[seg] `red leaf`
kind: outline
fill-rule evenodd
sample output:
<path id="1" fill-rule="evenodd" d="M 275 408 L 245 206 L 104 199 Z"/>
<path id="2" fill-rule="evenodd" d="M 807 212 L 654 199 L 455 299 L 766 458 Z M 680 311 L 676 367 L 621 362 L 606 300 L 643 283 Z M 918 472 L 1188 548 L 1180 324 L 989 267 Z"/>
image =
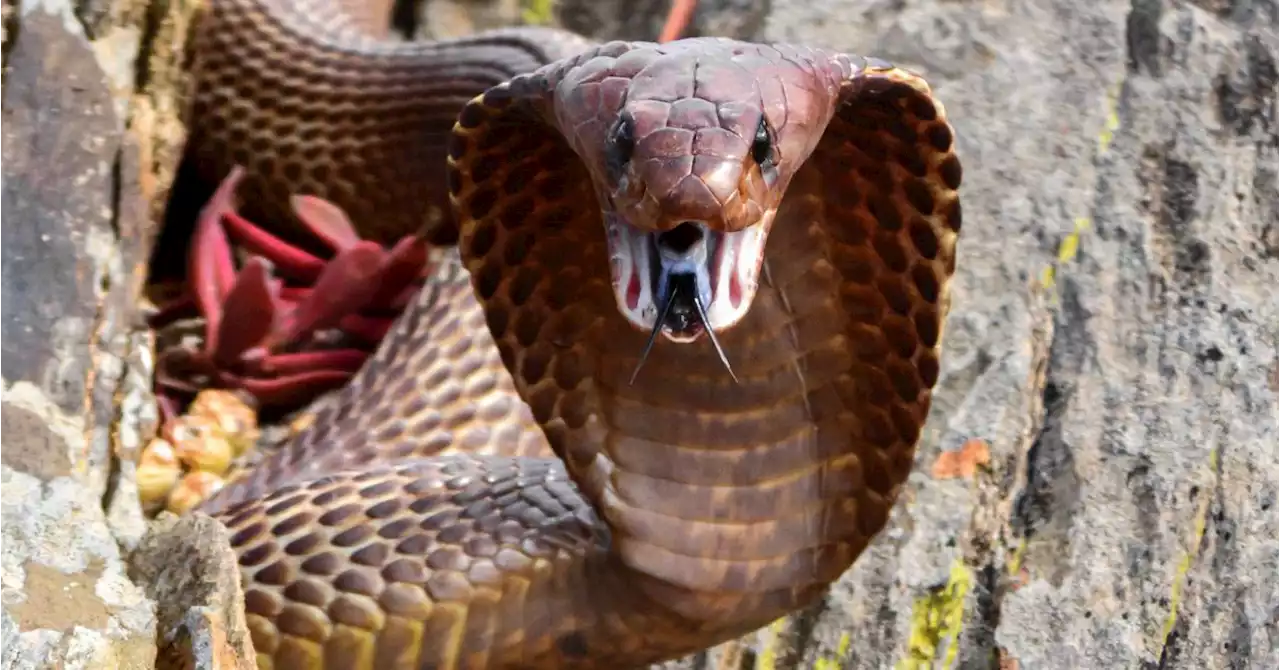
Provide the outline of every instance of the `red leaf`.
<path id="1" fill-rule="evenodd" d="M 370 305 L 375 308 L 387 309 L 392 307 L 394 300 L 400 296 L 406 288 L 419 280 L 427 263 L 428 249 L 425 241 L 415 236 L 403 238 L 391 249 L 385 261 L 378 290 L 370 299 Z"/>
<path id="2" fill-rule="evenodd" d="M 147 321 L 149 326 L 154 329 L 160 328 L 179 320 L 200 317 L 198 305 L 189 294 L 185 294 L 172 301 L 159 306 L 155 312 L 148 317 Z"/>
<path id="3" fill-rule="evenodd" d="M 357 372 L 369 356 L 369 352 L 355 349 L 336 349 L 272 355 L 262 360 L 260 368 L 263 372 L 274 375 L 285 376 L 309 371 L 324 370 L 340 371 L 351 373 Z"/>
<path id="4" fill-rule="evenodd" d="M 291 198 L 292 206 L 300 221 L 313 233 L 335 251 L 343 251 L 362 241 L 345 212 L 333 203 L 315 196 L 295 196 Z"/>
<path id="5" fill-rule="evenodd" d="M 235 189 L 243 175 L 243 168 L 235 165 L 198 216 L 188 258 L 188 279 L 196 302 L 206 321 L 206 351 L 216 350 L 223 297 L 230 289 L 236 278 L 231 248 L 221 225 L 222 215 L 233 210 Z"/>
<path id="6" fill-rule="evenodd" d="M 233 212 L 228 212 L 224 218 L 229 233 L 242 245 L 251 252 L 269 259 L 283 275 L 299 281 L 313 282 L 321 273 L 325 265 L 325 261 L 274 236 Z"/>
<path id="7" fill-rule="evenodd" d="M 391 310 L 397 313 L 403 312 L 413 301 L 423 286 L 415 282 L 414 284 L 406 287 L 401 293 L 391 300 L 388 306 Z"/>
<path id="8" fill-rule="evenodd" d="M 362 241 L 340 252 L 325 268 L 307 296 L 297 304 L 291 316 L 270 339 L 269 349 L 282 342 L 296 342 L 318 329 L 334 326 L 345 316 L 356 312 L 367 305 L 370 297 L 377 291 L 379 272 L 386 252 L 375 242 Z"/>
<path id="9" fill-rule="evenodd" d="M 157 393 L 156 398 L 160 424 L 163 425 L 178 417 L 181 413 L 179 410 L 179 404 L 176 399 L 164 393 Z"/>
<path id="10" fill-rule="evenodd" d="M 304 287 L 282 286 L 280 294 L 280 298 L 284 301 L 293 303 L 302 302 L 309 296 L 312 291 L 311 287 Z"/>
<path id="11" fill-rule="evenodd" d="M 376 345 L 384 339 L 389 331 L 394 325 L 397 317 L 388 318 L 367 316 L 359 314 L 352 314 L 343 318 L 339 323 L 339 327 L 342 332 L 368 343 Z"/>
<path id="12" fill-rule="evenodd" d="M 240 386 L 260 402 L 262 406 L 302 405 L 321 394 L 344 386 L 351 377 L 350 373 L 339 371 L 322 370 L 271 379 L 254 379 L 248 378 L 241 380 Z"/>
<path id="13" fill-rule="evenodd" d="M 278 299 L 279 281 L 271 276 L 271 265 L 262 257 L 251 257 L 237 277 L 223 304 L 224 317 L 218 332 L 218 346 L 211 351 L 214 362 L 220 368 L 234 368 L 246 351 L 262 343 L 273 330 L 278 320 Z"/>

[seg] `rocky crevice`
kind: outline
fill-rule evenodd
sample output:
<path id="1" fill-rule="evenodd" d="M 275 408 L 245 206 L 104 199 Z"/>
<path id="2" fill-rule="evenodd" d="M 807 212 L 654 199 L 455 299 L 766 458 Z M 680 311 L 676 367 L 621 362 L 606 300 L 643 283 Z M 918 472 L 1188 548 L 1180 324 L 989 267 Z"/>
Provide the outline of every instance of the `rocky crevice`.
<path id="1" fill-rule="evenodd" d="M 132 110 L 148 96 L 136 88 L 136 63 L 154 55 L 141 49 L 135 9 L 146 5 L 42 0 L 6 6 L 4 113 L 4 291 L 8 307 L 3 317 L 5 452 L 4 467 L 4 648 L 8 667 L 152 667 L 156 655 L 154 603 L 126 576 L 125 553 L 146 530 L 132 484 L 130 459 L 154 428 L 154 408 L 150 401 L 148 356 L 138 352 L 138 300 L 152 225 L 149 190 L 160 184 L 139 174 L 160 175 L 173 166 L 154 166 L 149 157 L 173 149 L 137 123 Z"/>

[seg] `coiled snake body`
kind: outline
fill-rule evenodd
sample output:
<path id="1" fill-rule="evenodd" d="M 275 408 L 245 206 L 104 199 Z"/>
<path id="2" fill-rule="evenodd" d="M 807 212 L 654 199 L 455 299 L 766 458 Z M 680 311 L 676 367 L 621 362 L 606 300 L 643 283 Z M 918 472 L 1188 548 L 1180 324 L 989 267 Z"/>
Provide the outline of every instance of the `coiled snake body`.
<path id="1" fill-rule="evenodd" d="M 304 432 L 203 506 L 229 526 L 242 569 L 247 613 L 260 666 L 269 668 L 630 667 L 690 653 L 751 630 L 812 601 L 850 565 L 882 526 L 911 465 L 939 369 L 938 357 L 960 222 L 960 169 L 943 109 L 919 78 L 881 62 L 817 49 L 716 39 L 597 44 L 551 29 L 511 29 L 448 42 L 392 44 L 378 37 L 385 6 L 336 7 L 317 0 L 211 0 L 193 44 L 196 79 L 190 150 L 205 174 L 216 181 L 236 163 L 246 166 L 243 205 L 288 232 L 287 196 L 316 194 L 343 206 L 367 237 L 387 241 L 415 231 L 459 248 L 393 329 L 377 353 Z M 663 335 L 638 367 L 653 325 L 670 299 L 679 305 L 661 321 Z"/>

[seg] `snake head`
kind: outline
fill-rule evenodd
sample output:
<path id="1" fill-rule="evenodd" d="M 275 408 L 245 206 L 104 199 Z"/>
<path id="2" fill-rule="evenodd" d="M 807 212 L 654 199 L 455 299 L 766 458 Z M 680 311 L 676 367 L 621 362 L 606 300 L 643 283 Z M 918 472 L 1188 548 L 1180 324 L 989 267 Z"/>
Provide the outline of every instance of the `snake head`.
<path id="1" fill-rule="evenodd" d="M 716 38 L 700 38 L 665 44 L 613 42 L 515 77 L 470 100 L 460 112 L 449 141 L 448 185 L 459 228 L 459 252 L 507 365 L 531 386 L 554 370 L 570 388 L 591 369 L 613 387 L 625 384 L 655 351 L 654 365 L 670 380 L 712 374 L 704 365 L 735 363 L 730 377 L 759 365 L 771 375 L 783 368 L 741 358 L 758 342 L 756 331 L 792 327 L 812 333 L 813 309 L 831 310 L 832 324 L 878 319 L 888 308 L 909 319 L 911 295 L 931 304 L 916 339 L 936 345 L 935 323 L 946 298 L 939 275 L 952 272 L 952 244 L 959 229 L 959 164 L 945 112 L 921 77 L 874 59 L 790 45 L 761 45 Z M 597 363 L 552 368 L 547 358 L 562 348 Z M 655 347 L 660 333 L 677 346 Z M 797 340 L 781 346 L 808 348 Z"/>
<path id="2" fill-rule="evenodd" d="M 831 115 L 841 78 L 819 71 L 802 59 L 789 59 L 774 47 L 710 38 L 636 47 L 614 58 L 592 59 L 574 70 L 556 86 L 556 112 L 561 128 L 573 128 L 574 148 L 587 164 L 603 209 L 615 300 L 622 315 L 638 329 L 660 331 L 671 341 L 686 342 L 733 327 L 747 314 L 756 293 L 768 236 L 778 207 L 795 172 L 809 156 Z"/>

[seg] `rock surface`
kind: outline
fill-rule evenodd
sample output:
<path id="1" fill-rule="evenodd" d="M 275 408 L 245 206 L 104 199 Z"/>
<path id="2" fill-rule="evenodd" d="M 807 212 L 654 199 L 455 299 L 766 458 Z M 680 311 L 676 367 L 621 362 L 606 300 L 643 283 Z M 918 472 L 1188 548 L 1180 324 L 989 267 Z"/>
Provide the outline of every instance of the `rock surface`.
<path id="1" fill-rule="evenodd" d="M 238 564 L 231 546 L 230 532 L 216 520 L 199 513 L 179 518 L 165 512 L 154 524 L 130 558 L 130 577 L 147 590 L 147 594 L 157 605 L 157 642 L 159 646 L 156 665 L 161 670 L 194 668 L 217 668 L 229 670 L 251 670 L 256 667 L 253 647 L 248 633 Z"/>
<path id="2" fill-rule="evenodd" d="M 3 495 L 3 667 L 8 668 L 151 668 L 155 657 L 155 606 L 127 576 L 123 553 L 146 531 L 132 478 L 131 459 L 155 425 L 154 406 L 150 399 L 149 338 L 137 325 L 137 299 L 150 243 L 151 204 L 163 194 L 164 174 L 154 160 L 177 145 L 173 125 L 160 122 L 167 96 L 145 91 L 138 78 L 140 55 L 162 51 L 172 17 L 124 2 L 108 8 L 44 0 L 5 6 L 3 106 L 3 291 L 2 340 L 4 445 L 0 467 Z"/>
<path id="3" fill-rule="evenodd" d="M 1275 0 L 1021 0 L 816 0 L 810 4 L 738 0 L 702 0 L 695 32 L 803 42 L 885 57 L 923 72 L 947 107 L 964 153 L 966 222 L 941 384 L 915 472 L 889 527 L 820 605 L 750 636 L 669 667 L 1268 668 L 1277 664 L 1277 339 L 1277 9 Z M 137 328 L 136 299 L 157 206 L 164 200 L 182 133 L 175 120 L 182 80 L 176 61 L 191 6 L 174 3 L 31 1 L 5 7 L 3 313 L 3 604 L 4 667 L 152 667 L 160 646 L 194 654 L 195 667 L 232 667 L 247 652 L 235 614 L 236 585 L 226 571 L 224 540 L 202 517 L 160 524 L 143 540 L 130 459 L 151 432 L 148 338 Z M 666 4 L 560 0 L 548 17 L 599 37 L 653 38 Z M 491 0 L 440 4 L 436 12 L 471 12 L 461 26 L 503 21 L 530 3 Z M 185 582 L 161 568 L 185 546 L 211 568 Z M 944 454 L 972 460 L 966 467 L 933 468 Z M 140 546 L 130 581 L 122 557 Z"/>
<path id="4" fill-rule="evenodd" d="M 940 392 L 911 486 L 899 503 L 892 526 L 835 589 L 824 606 L 783 628 L 798 649 L 784 654 L 800 666 L 831 656 L 848 667 L 928 666 L 975 667 L 1268 667 L 1277 664 L 1277 305 L 1276 2 L 1068 2 L 830 0 L 773 11 L 765 35 L 872 53 L 914 68 L 930 79 L 956 127 L 965 168 L 965 227 Z M 931 480 L 929 463 L 973 437 L 989 442 L 992 467 L 972 480 Z"/>

